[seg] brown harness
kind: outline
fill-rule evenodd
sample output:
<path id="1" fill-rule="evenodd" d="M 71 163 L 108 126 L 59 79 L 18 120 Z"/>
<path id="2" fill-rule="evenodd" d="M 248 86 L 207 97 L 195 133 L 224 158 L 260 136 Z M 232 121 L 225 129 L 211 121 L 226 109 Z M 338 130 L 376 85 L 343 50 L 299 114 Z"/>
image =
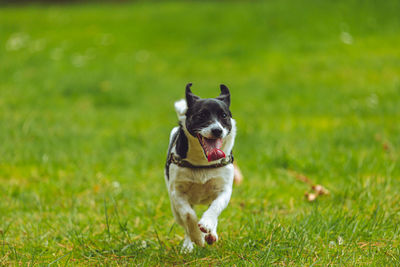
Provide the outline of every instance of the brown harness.
<path id="1" fill-rule="evenodd" d="M 208 165 L 194 165 L 192 164 L 188 161 L 183 159 L 177 155 L 173 154 L 175 153 L 170 153 L 170 154 L 167 161 L 167 164 L 168 168 L 171 163 L 172 163 L 177 165 L 181 167 L 188 168 L 201 169 L 218 168 L 223 167 L 229 164 L 233 163 L 234 160 L 232 152 L 228 157 L 222 159 L 220 162 L 214 164 Z"/>

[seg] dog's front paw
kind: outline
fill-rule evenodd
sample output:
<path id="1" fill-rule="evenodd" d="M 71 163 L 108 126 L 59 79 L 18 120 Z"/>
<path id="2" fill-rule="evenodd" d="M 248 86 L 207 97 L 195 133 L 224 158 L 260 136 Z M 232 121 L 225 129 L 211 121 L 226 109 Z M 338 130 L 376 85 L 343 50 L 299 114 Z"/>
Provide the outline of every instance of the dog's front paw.
<path id="1" fill-rule="evenodd" d="M 204 233 L 205 233 L 205 237 L 204 238 L 206 242 L 210 245 L 217 241 L 218 240 L 218 236 L 216 232 L 217 222 L 217 221 L 212 219 L 206 218 L 203 217 L 198 224 L 200 230 Z"/>
<path id="2" fill-rule="evenodd" d="M 205 241 L 210 245 L 211 245 L 216 242 L 218 241 L 218 235 L 215 233 L 208 233 L 210 234 L 206 234 L 205 237 Z"/>
<path id="3" fill-rule="evenodd" d="M 208 233 L 212 232 L 216 230 L 217 222 L 217 220 L 211 218 L 205 217 L 204 217 L 199 221 L 198 225 L 200 229 L 203 233 Z"/>

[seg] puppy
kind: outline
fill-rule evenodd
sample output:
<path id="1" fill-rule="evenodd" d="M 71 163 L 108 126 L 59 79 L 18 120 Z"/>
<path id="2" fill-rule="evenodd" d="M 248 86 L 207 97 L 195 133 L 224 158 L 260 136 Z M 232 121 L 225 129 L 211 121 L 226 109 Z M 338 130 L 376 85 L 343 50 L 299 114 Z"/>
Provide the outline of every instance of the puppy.
<path id="1" fill-rule="evenodd" d="M 210 245 L 218 240 L 217 230 L 218 218 L 220 214 L 227 206 L 231 196 L 234 177 L 234 171 L 232 150 L 236 133 L 236 123 L 232 116 L 230 109 L 230 91 L 224 84 L 220 86 L 221 93 L 217 98 L 202 99 L 191 92 L 191 82 L 186 87 L 186 100 L 176 101 L 175 108 L 180 124 L 171 131 L 168 151 L 167 162 L 165 168 L 165 179 L 170 199 L 172 211 L 176 221 L 185 229 L 185 236 L 182 249 L 183 252 L 189 252 L 193 250 L 194 243 L 202 247 L 206 241 Z M 200 204 L 209 205 L 199 221 L 193 207 Z"/>

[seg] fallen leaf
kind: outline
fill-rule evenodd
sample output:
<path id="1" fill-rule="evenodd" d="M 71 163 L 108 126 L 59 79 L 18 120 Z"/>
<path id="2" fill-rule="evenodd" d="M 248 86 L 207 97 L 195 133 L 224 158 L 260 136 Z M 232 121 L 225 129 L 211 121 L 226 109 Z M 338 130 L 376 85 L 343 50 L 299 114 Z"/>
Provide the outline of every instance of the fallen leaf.
<path id="1" fill-rule="evenodd" d="M 307 192 L 306 191 L 305 196 L 307 200 L 307 201 L 312 202 L 316 200 L 317 196 L 317 194 Z"/>

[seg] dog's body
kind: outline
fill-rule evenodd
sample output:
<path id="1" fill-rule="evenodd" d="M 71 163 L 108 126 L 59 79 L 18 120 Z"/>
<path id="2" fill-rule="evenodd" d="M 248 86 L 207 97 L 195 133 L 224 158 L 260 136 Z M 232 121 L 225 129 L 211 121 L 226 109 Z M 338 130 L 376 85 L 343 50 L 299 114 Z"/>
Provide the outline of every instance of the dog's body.
<path id="1" fill-rule="evenodd" d="M 190 89 L 191 83 L 186 86 L 186 100 L 181 100 L 175 103 L 175 108 L 178 115 L 180 126 L 176 127 L 171 131 L 165 175 L 166 182 L 170 198 L 172 211 L 176 220 L 185 230 L 185 239 L 183 245 L 183 251 L 191 251 L 194 243 L 202 247 L 205 241 L 210 245 L 218 240 L 217 229 L 218 217 L 228 204 L 231 196 L 234 173 L 232 151 L 236 133 L 236 124 L 232 117 L 229 109 L 230 101 L 230 94 L 227 86 L 221 85 L 221 95 L 214 99 L 202 99 L 192 94 Z M 199 222 L 197 216 L 192 207 L 199 204 L 209 205 Z"/>

